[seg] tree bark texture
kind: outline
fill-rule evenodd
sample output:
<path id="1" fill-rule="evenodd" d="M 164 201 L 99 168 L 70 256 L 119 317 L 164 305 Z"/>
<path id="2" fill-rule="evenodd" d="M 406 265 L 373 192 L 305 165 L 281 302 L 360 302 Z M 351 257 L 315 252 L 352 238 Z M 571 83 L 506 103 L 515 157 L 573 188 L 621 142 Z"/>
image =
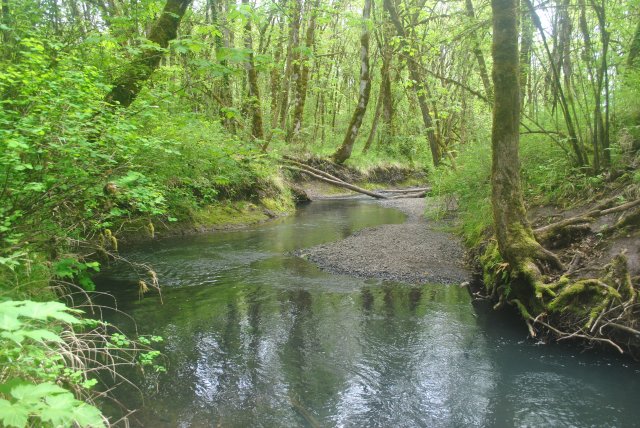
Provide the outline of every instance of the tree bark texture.
<path id="1" fill-rule="evenodd" d="M 157 68 L 170 41 L 175 39 L 181 21 L 192 0 L 167 0 L 164 9 L 149 31 L 147 39 L 159 47 L 146 48 L 141 51 L 132 62 L 127 65 L 122 75 L 116 79 L 112 88 L 106 98 L 107 103 L 127 108 L 136 98 L 141 90 L 143 85 Z"/>
<path id="2" fill-rule="evenodd" d="M 360 40 L 361 44 L 360 55 L 360 60 L 361 64 L 360 73 L 359 99 L 342 144 L 332 157 L 335 162 L 339 164 L 344 163 L 350 156 L 367 108 L 371 89 L 371 83 L 369 57 L 370 34 L 368 22 L 371 11 L 371 0 L 365 0 L 363 11 L 363 27 Z"/>
<path id="3" fill-rule="evenodd" d="M 382 88 L 380 88 L 379 94 L 377 99 L 376 104 L 374 115 L 371 128 L 366 142 L 363 148 L 362 153 L 367 153 L 371 146 L 376 135 L 379 121 L 382 103 L 382 99 L 384 95 Z"/>
<path id="4" fill-rule="evenodd" d="M 393 97 L 391 87 L 391 65 L 393 57 L 392 47 L 390 45 L 387 30 L 388 26 L 386 21 L 383 21 L 383 25 L 380 46 L 382 60 L 381 71 L 381 86 L 382 116 L 384 127 L 380 140 L 380 144 L 388 144 L 393 137 L 395 133 L 393 122 L 394 108 Z"/>
<path id="5" fill-rule="evenodd" d="M 520 103 L 519 68 L 517 17 L 517 0 L 492 0 L 493 20 L 493 43 L 492 48 L 493 66 L 494 102 L 492 130 L 492 205 L 495 230 L 499 251 L 502 257 L 508 264 L 513 275 L 512 296 L 528 306 L 534 295 L 532 278 L 540 274 L 533 260 L 539 253 L 543 253 L 542 248 L 535 240 L 533 232 L 527 220 L 520 177 L 519 142 Z M 528 276 L 525 281 L 518 276 Z"/>

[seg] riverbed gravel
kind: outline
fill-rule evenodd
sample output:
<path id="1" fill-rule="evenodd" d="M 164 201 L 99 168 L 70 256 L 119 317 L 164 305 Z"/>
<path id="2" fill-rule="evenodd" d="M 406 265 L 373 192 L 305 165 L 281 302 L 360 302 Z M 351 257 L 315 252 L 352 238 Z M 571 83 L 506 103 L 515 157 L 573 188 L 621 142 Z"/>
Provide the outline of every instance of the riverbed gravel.
<path id="1" fill-rule="evenodd" d="M 340 241 L 321 245 L 298 251 L 296 254 L 315 263 L 322 269 L 330 272 L 368 278 L 376 278 L 413 284 L 435 283 L 458 284 L 471 280 L 471 272 L 465 267 L 463 246 L 458 238 L 445 230 L 446 224 L 425 219 L 424 214 L 427 200 L 422 198 L 383 200 L 379 202 L 384 206 L 397 209 L 405 213 L 407 218 L 404 224 L 390 224 L 364 229 Z"/>

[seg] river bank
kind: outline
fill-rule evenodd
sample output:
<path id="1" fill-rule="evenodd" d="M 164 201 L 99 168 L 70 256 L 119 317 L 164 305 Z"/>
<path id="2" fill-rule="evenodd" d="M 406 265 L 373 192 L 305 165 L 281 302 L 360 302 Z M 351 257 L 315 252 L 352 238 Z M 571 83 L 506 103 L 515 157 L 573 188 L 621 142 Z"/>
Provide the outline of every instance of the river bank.
<path id="1" fill-rule="evenodd" d="M 299 250 L 296 254 L 313 262 L 324 270 L 335 273 L 367 278 L 377 278 L 415 284 L 430 283 L 459 284 L 470 280 L 471 274 L 464 264 L 464 249 L 459 238 L 443 230 L 447 225 L 445 221 L 427 223 L 424 214 L 429 199 L 421 198 L 383 200 L 379 202 L 382 206 L 397 209 L 403 212 L 407 217 L 405 223 L 382 225 L 362 230 L 342 240 Z"/>

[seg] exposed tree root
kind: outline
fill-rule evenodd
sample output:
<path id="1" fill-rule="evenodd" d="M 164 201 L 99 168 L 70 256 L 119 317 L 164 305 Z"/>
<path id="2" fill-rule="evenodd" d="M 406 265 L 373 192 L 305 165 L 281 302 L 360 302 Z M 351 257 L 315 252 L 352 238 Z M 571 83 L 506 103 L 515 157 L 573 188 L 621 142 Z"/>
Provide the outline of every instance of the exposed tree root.
<path id="1" fill-rule="evenodd" d="M 481 259 L 485 272 L 486 290 L 487 294 L 498 295 L 498 304 L 507 301 L 517 308 L 527 325 L 530 334 L 533 338 L 542 332 L 551 333 L 557 340 L 578 339 L 590 343 L 598 343 L 611 346 L 621 353 L 626 351 L 637 352 L 640 347 L 640 304 L 638 304 L 638 293 L 630 277 L 626 255 L 622 252 L 606 265 L 601 276 L 597 278 L 577 279 L 571 278 L 572 266 L 557 280 L 545 283 L 544 278 L 533 258 L 522 258 L 517 269 L 500 261 L 496 246 L 490 244 Z M 526 295 L 527 285 L 529 290 L 533 290 L 533 295 Z"/>
<path id="2" fill-rule="evenodd" d="M 597 218 L 616 213 L 627 211 L 640 206 L 640 199 L 612 207 L 610 206 L 616 201 L 614 197 L 603 202 L 588 212 L 538 228 L 534 232 L 536 239 L 540 242 L 554 246 L 559 246 L 567 242 L 570 242 L 587 233 L 591 230 L 590 226 Z M 630 213 L 623 215 L 616 224 L 602 231 L 608 233 L 634 223 L 640 221 L 640 209 L 636 209 Z"/>

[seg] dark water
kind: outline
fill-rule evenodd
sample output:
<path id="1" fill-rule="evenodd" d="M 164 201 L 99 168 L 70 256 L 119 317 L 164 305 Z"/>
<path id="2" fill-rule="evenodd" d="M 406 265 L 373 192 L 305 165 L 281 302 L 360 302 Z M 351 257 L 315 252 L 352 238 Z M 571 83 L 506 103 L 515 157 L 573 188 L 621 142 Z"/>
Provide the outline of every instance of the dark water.
<path id="1" fill-rule="evenodd" d="M 134 316 L 140 332 L 165 336 L 163 350 L 168 359 L 168 373 L 160 377 L 157 392 L 154 386 L 133 424 L 151 427 L 277 427 L 318 426 L 337 427 L 596 426 L 638 426 L 640 422 L 640 366 L 608 355 L 582 354 L 574 348 L 538 345 L 525 339 L 526 333 L 513 318 L 500 316 L 473 302 L 464 288 L 431 284 L 415 286 L 326 274 L 303 260 L 286 254 L 290 251 L 337 239 L 376 224 L 403 222 L 403 214 L 365 201 L 328 201 L 309 204 L 294 217 L 251 229 L 155 242 L 135 249 L 128 254 L 133 259 L 153 263 L 164 286 L 162 306 L 155 295 L 138 300 L 135 278 L 119 267 L 99 278 L 100 287 L 115 294 L 120 309 Z M 127 330 L 132 324 L 124 317 L 113 314 L 112 321 Z M 120 398 L 135 406 L 132 396 L 123 392 Z"/>

